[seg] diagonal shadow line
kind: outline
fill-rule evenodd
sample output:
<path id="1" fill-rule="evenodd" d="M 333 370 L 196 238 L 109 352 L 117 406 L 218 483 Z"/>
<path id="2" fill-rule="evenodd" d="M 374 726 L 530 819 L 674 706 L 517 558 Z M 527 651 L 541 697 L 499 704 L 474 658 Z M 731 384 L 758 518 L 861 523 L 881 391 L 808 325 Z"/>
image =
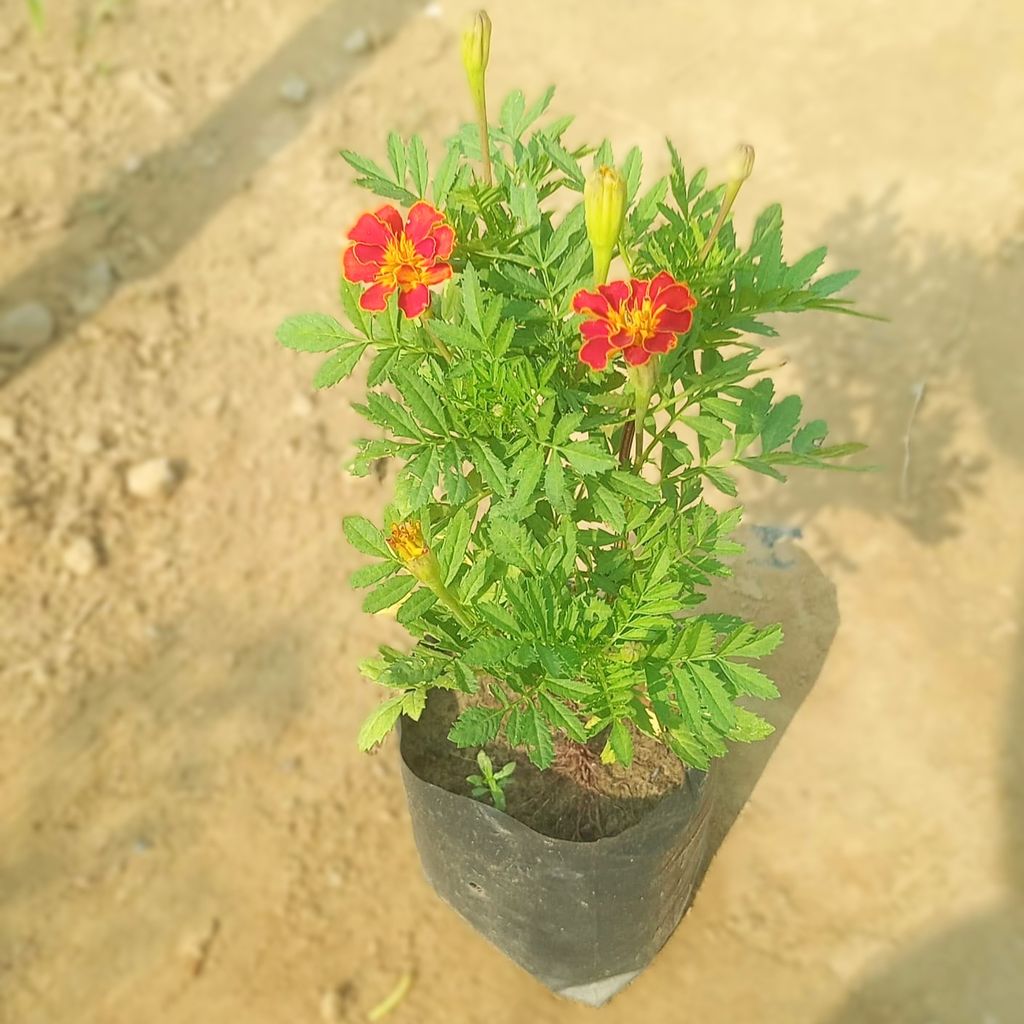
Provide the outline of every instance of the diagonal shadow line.
<path id="1" fill-rule="evenodd" d="M 350 78 L 367 58 L 345 52 L 342 42 L 356 27 L 370 25 L 386 37 L 417 9 L 413 0 L 334 0 L 308 21 L 189 135 L 148 155 L 136 172 L 116 171 L 98 191 L 77 197 L 71 211 L 72 226 L 61 240 L 20 273 L 0 286 L 0 311 L 30 300 L 48 301 L 58 318 L 58 329 L 49 343 L 28 349 L 0 348 L 0 386 L 17 374 L 110 300 L 117 285 L 158 273 L 223 204 L 247 185 L 248 177 L 301 132 L 319 103 Z M 67 298 L 100 254 L 112 264 L 116 280 L 109 296 L 89 310 L 75 309 Z M 285 105 L 278 94 L 283 80 L 297 73 L 311 86 L 310 101 L 298 106 Z"/>

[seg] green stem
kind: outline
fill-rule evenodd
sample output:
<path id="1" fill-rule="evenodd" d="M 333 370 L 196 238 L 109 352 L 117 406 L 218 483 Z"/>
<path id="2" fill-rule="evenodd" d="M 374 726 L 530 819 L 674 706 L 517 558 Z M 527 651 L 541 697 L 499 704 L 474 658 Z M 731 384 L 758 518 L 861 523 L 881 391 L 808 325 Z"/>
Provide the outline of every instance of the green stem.
<path id="1" fill-rule="evenodd" d="M 477 99 L 477 116 L 479 125 L 480 141 L 483 170 L 484 183 L 489 187 L 493 185 L 493 172 L 489 144 L 489 130 L 486 106 L 486 92 L 481 81 L 480 93 Z"/>

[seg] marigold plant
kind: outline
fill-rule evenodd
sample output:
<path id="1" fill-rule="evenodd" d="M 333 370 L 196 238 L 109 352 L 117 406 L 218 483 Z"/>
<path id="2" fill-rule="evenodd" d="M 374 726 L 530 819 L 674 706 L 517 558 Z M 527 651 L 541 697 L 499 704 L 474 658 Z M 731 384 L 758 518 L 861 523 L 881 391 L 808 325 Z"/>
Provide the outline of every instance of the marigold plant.
<path id="1" fill-rule="evenodd" d="M 358 740 L 364 749 L 377 744 L 403 714 L 416 720 L 436 687 L 476 694 L 450 731 L 459 746 L 482 746 L 502 736 L 543 769 L 553 761 L 555 744 L 604 740 L 605 758 L 629 766 L 637 734 L 646 734 L 698 769 L 727 751 L 727 742 L 756 740 L 772 731 L 745 698 L 773 699 L 777 687 L 754 663 L 781 642 L 779 626 L 699 611 L 707 588 L 741 549 L 729 536 L 740 521 L 737 476 L 746 470 L 783 480 L 788 467 L 831 467 L 861 446 L 826 443 L 827 427 L 819 418 L 804 423 L 798 396 L 778 396 L 762 365 L 758 338 L 776 335 L 777 314 L 850 309 L 838 294 L 856 272 L 821 273 L 824 247 L 788 263 L 783 254 L 781 208 L 771 205 L 757 218 L 749 240 L 738 236 L 730 212 L 754 159 L 749 147 L 740 148 L 728 181 L 714 182 L 703 169 L 691 174 L 669 143 L 670 172 L 642 183 L 644 158 L 635 146 L 617 161 L 610 140 L 589 146 L 570 135 L 572 116 L 547 117 L 553 89 L 528 104 L 521 91 L 506 97 L 496 123 L 487 121 L 482 75 L 490 52 L 490 23 L 477 18 L 465 48 L 476 119 L 450 139 L 432 174 L 424 141 L 388 135 L 385 163 L 344 150 L 361 186 L 387 201 L 359 217 L 343 244 L 341 294 L 345 320 L 317 313 L 292 316 L 279 327 L 278 339 L 289 348 L 330 354 L 315 377 L 318 387 L 336 386 L 364 363 L 367 394 L 354 406 L 371 427 L 350 468 L 365 477 L 381 459 L 399 465 L 394 497 L 378 523 L 353 514 L 342 521 L 346 538 L 371 560 L 353 575 L 369 613 L 391 609 L 416 640 L 408 651 L 384 647 L 361 671 L 391 691 L 366 722 Z"/>

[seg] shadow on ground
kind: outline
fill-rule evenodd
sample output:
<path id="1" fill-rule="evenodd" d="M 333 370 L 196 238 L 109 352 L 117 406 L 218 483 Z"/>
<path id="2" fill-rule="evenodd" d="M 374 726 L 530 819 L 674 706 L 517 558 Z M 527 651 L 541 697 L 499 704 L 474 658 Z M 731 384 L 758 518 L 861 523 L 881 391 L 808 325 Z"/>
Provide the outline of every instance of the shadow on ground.
<path id="1" fill-rule="evenodd" d="M 346 53 L 339 44 L 359 25 L 374 24 L 381 34 L 390 34 L 416 9 L 413 0 L 393 0 L 385 5 L 366 0 L 333 0 L 288 40 L 189 135 L 147 156 L 135 172 L 116 171 L 99 191 L 78 197 L 66 217 L 71 226 L 60 242 L 0 288 L 0 311 L 34 300 L 44 300 L 57 315 L 59 327 L 49 345 L 17 349 L 0 349 L 0 384 L 17 374 L 99 309 L 110 296 L 86 309 L 76 309 L 66 298 L 78 288 L 99 255 L 111 262 L 116 285 L 157 274 L 226 202 L 246 189 L 255 171 L 302 132 L 317 107 L 349 79 L 366 57 Z M 310 88 L 308 101 L 299 105 L 283 104 L 278 93 L 282 83 L 298 69 Z"/>
<path id="2" fill-rule="evenodd" d="M 848 320 L 824 324 L 819 336 L 796 341 L 800 364 L 810 367 L 809 379 L 836 438 L 866 440 L 884 469 L 872 479 L 822 475 L 801 479 L 775 503 L 784 521 L 825 506 L 846 505 L 876 517 L 896 516 L 919 542 L 936 545 L 972 529 L 966 506 L 986 484 L 990 469 L 985 454 L 970 450 L 961 429 L 965 416 L 979 416 L 987 444 L 1020 461 L 1024 446 L 1024 348 L 1019 339 L 1024 316 L 1024 246 L 1019 231 L 985 255 L 937 238 L 918 239 L 895 211 L 893 192 L 871 207 L 856 202 L 822 233 L 838 242 L 832 249 L 843 265 L 863 266 L 862 305 L 892 318 L 883 326 Z M 821 1024 L 1010 1024 L 1020 1020 L 1024 998 L 1024 745 L 1024 637 L 1021 633 L 1014 659 L 1011 702 L 1006 711 L 1001 769 L 1004 810 L 1003 870 L 1009 891 L 1004 903 L 966 920 L 884 962 L 854 985 L 848 998 Z M 1024 621 L 1024 580 L 1018 579 L 1018 622 Z"/>

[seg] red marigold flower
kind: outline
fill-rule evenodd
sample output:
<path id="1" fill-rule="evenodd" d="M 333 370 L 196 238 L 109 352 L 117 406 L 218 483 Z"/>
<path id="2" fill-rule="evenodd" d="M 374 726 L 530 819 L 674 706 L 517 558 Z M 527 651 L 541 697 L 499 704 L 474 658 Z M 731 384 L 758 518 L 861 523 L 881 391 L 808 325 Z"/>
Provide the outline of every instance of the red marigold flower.
<path id="1" fill-rule="evenodd" d="M 452 277 L 452 268 L 448 262 L 454 246 L 454 231 L 444 220 L 443 214 L 422 200 L 412 206 L 404 223 L 401 214 L 392 205 L 384 205 L 372 213 L 364 213 L 346 236 L 353 244 L 345 249 L 342 261 L 344 277 L 351 282 L 372 284 L 360 297 L 360 306 L 367 311 L 380 311 L 386 308 L 387 299 L 394 291 L 399 290 L 398 306 L 406 316 L 412 318 L 420 316 L 429 304 L 428 287 Z"/>
<path id="2" fill-rule="evenodd" d="M 598 287 L 596 292 L 581 290 L 573 297 L 573 310 L 591 317 L 579 325 L 584 341 L 579 352 L 580 360 L 595 370 L 606 370 L 610 358 L 621 351 L 629 365 L 639 366 L 648 362 L 653 355 L 666 353 L 677 345 L 677 335 L 686 333 L 692 325 L 692 311 L 698 303 L 687 285 L 676 281 L 667 271 L 662 271 L 651 280 L 615 281 Z"/>

